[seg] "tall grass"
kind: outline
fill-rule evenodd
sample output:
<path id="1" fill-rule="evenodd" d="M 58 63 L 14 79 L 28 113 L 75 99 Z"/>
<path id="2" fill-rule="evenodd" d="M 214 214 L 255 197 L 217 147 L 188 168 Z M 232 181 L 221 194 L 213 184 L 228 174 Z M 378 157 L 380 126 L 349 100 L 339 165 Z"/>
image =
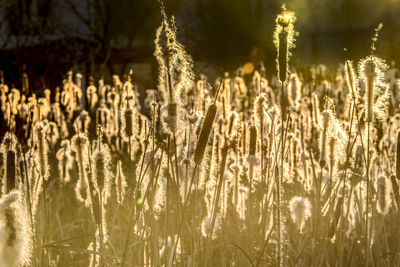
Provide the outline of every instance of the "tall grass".
<path id="1" fill-rule="evenodd" d="M 102 78 L 91 78 L 85 94 L 81 83 L 73 80 L 81 74 L 69 72 L 57 96 L 52 96 L 48 90 L 42 95 L 22 96 L 18 89 L 9 90 L 0 76 L 1 113 L 6 120 L 4 127 L 8 130 L 1 143 L 0 156 L 1 195 L 0 204 L 0 266 L 332 266 L 396 266 L 400 264 L 399 249 L 400 232 L 397 223 L 399 218 L 400 140 L 400 115 L 391 92 L 398 89 L 397 79 L 385 74 L 388 68 L 375 47 L 381 26 L 377 28 L 370 54 L 359 61 L 357 71 L 351 61 L 345 61 L 336 72 L 329 72 L 325 67 L 297 68 L 290 61 L 296 34 L 294 28 L 295 14 L 284 7 L 276 19 L 276 30 L 273 36 L 277 51 L 276 77 L 267 81 L 263 64 L 250 74 L 240 69 L 234 72 L 224 72 L 214 83 L 202 73 L 196 83 L 192 68 L 192 59 L 178 40 L 174 18 L 162 13 L 162 22 L 156 33 L 154 54 L 159 65 L 158 90 L 139 90 L 131 71 L 122 82 L 116 74 L 110 83 Z M 79 99 L 85 95 L 88 102 Z"/>

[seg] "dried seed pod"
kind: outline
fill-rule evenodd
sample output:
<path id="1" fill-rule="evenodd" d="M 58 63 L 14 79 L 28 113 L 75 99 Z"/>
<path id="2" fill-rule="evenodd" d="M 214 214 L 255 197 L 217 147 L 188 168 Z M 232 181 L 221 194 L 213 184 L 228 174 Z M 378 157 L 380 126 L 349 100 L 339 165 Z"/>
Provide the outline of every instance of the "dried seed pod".
<path id="1" fill-rule="evenodd" d="M 256 151 L 257 137 L 257 131 L 255 126 L 250 126 L 252 127 L 249 127 L 250 136 L 249 147 L 249 155 L 254 156 L 255 156 Z"/>
<path id="2" fill-rule="evenodd" d="M 6 162 L 7 166 L 6 167 L 6 191 L 2 193 L 4 194 L 6 194 L 8 193 L 15 188 L 16 182 L 16 158 L 15 153 L 13 150 L 9 150 L 8 152 L 7 150 Z"/>
<path id="3" fill-rule="evenodd" d="M 372 121 L 373 107 L 373 99 L 376 74 L 375 72 L 376 66 L 374 61 L 373 60 L 369 60 L 365 63 L 365 67 L 366 87 L 366 102 L 365 100 L 366 106 L 366 121 Z"/>
<path id="4" fill-rule="evenodd" d="M 203 159 L 204 154 L 208 141 L 209 137 L 213 124 L 216 114 L 217 108 L 215 104 L 211 104 L 213 105 L 210 105 L 206 113 L 204 121 L 196 146 L 194 156 L 194 162 L 198 165 L 200 165 Z"/>

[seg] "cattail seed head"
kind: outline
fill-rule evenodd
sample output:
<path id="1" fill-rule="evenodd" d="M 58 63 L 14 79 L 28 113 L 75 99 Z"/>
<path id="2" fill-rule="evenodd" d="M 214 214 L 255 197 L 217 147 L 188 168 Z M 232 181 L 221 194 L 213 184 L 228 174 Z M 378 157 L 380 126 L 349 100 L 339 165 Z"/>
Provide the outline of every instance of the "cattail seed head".
<path id="1" fill-rule="evenodd" d="M 71 143 L 71 148 L 76 154 L 78 166 L 79 175 L 79 179 L 76 185 L 75 190 L 78 200 L 83 201 L 87 206 L 90 205 L 90 200 L 88 197 L 89 193 L 88 192 L 88 180 L 86 168 L 88 165 L 88 159 L 87 161 L 88 153 L 88 146 L 89 142 L 87 137 L 83 134 L 77 134 L 72 138 Z M 82 190 L 87 189 L 86 193 Z"/>
<path id="2" fill-rule="evenodd" d="M 46 139 L 46 134 L 47 124 L 45 121 L 41 121 L 36 123 L 34 129 L 34 139 L 37 146 L 37 150 L 35 153 L 35 157 L 39 171 L 40 175 L 42 176 L 44 180 L 47 180 L 49 175 L 48 156 L 48 145 Z"/>
<path id="3" fill-rule="evenodd" d="M 138 127 L 137 118 L 138 115 L 135 107 L 131 101 L 135 98 L 130 94 L 125 97 L 126 102 L 126 107 L 121 110 L 121 133 L 123 138 L 128 139 L 137 134 Z"/>
<path id="4" fill-rule="evenodd" d="M 7 166 L 6 169 L 6 189 L 3 193 L 3 194 L 7 194 L 8 193 L 15 188 L 16 178 L 16 156 L 14 151 L 13 150 L 9 150 L 7 153 L 6 158 L 6 162 Z"/>
<path id="5" fill-rule="evenodd" d="M 249 147 L 249 155 L 255 156 L 256 152 L 257 136 L 257 131 L 255 126 L 251 126 L 249 129 L 250 136 Z"/>
<path id="6" fill-rule="evenodd" d="M 177 103 L 168 103 L 162 107 L 162 120 L 164 128 L 171 134 L 176 134 L 179 129 L 181 125 L 182 121 L 181 108 Z"/>
<path id="7" fill-rule="evenodd" d="M 372 108 L 373 102 L 373 94 L 375 82 L 376 74 L 375 72 L 376 66 L 373 60 L 367 60 L 365 63 L 365 67 L 366 87 L 366 121 L 372 121 L 372 114 L 373 106 Z"/>
<path id="8" fill-rule="evenodd" d="M 203 159 L 204 154 L 208 141 L 209 137 L 214 121 L 216 114 L 217 108 L 215 104 L 211 104 L 213 105 L 210 105 L 206 113 L 202 128 L 196 145 L 194 156 L 194 162 L 198 165 L 200 165 Z"/>
<path id="9" fill-rule="evenodd" d="M 322 114 L 322 121 L 323 127 L 321 139 L 321 148 L 320 163 L 322 167 L 324 167 L 326 162 L 326 158 L 327 140 L 328 130 L 329 122 L 331 118 L 330 114 L 328 111 L 324 111 Z"/>
<path id="10" fill-rule="evenodd" d="M 287 78 L 288 60 L 288 45 L 287 43 L 288 33 L 284 31 L 282 31 L 279 35 L 279 43 L 278 62 L 278 68 L 279 78 L 281 82 L 285 82 Z"/>
<path id="11" fill-rule="evenodd" d="M 5 171 L 2 182 L 2 191 L 3 195 L 8 193 L 16 187 L 17 179 L 17 168 L 18 164 L 16 154 L 17 137 L 11 132 L 7 132 L 5 136 L 1 145 L 3 157 L 4 157 Z"/>
<path id="12" fill-rule="evenodd" d="M 286 10 L 285 6 L 283 6 L 283 11 L 277 16 L 276 21 L 276 26 L 274 34 L 274 42 L 276 47 L 278 51 L 277 62 L 278 75 L 280 80 L 283 84 L 287 79 L 288 66 L 288 62 L 290 57 L 290 50 L 294 45 L 294 38 L 295 34 L 294 27 L 293 23 L 296 21 L 296 17 L 293 11 Z"/>
<path id="13" fill-rule="evenodd" d="M 360 79 L 363 83 L 365 87 L 365 120 L 368 122 L 372 121 L 374 114 L 377 119 L 382 119 L 386 116 L 387 110 L 387 103 L 389 96 L 389 88 L 388 84 L 384 80 L 384 73 L 388 67 L 384 61 L 384 60 L 378 57 L 371 55 L 360 61 L 359 66 L 359 73 Z"/>
<path id="14" fill-rule="evenodd" d="M 104 144 L 100 144 L 92 154 L 92 173 L 93 183 L 96 190 L 100 193 L 104 192 L 108 195 L 110 184 L 110 175 L 109 170 L 110 156 L 108 147 Z"/>
<path id="15" fill-rule="evenodd" d="M 320 153 L 320 163 L 321 167 L 325 167 L 327 162 L 327 156 L 331 156 L 331 163 L 343 160 L 346 154 L 346 143 L 348 139 L 347 134 L 338 120 L 332 110 L 326 110 L 322 112 L 321 128 L 320 145 L 321 148 Z"/>
<path id="16" fill-rule="evenodd" d="M 123 109 L 121 113 L 121 124 L 122 122 L 121 133 L 123 138 L 128 139 L 134 136 L 136 128 L 135 121 L 135 111 L 131 108 L 128 107 L 128 108 Z"/>

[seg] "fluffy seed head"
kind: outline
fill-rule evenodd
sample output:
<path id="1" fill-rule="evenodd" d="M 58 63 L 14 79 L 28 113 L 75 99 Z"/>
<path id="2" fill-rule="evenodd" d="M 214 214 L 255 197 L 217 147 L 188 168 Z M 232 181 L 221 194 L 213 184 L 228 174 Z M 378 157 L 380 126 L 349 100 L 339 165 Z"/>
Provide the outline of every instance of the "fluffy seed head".
<path id="1" fill-rule="evenodd" d="M 46 140 L 46 136 L 47 124 L 45 121 L 41 121 L 36 123 L 34 129 L 34 140 L 37 147 L 37 149 L 35 153 L 35 157 L 39 171 L 40 175 L 46 180 L 48 179 L 49 174 L 48 157 L 47 152 L 48 154 L 48 145 Z"/>
<path id="2" fill-rule="evenodd" d="M 385 175 L 379 175 L 376 181 L 377 195 L 377 211 L 381 214 L 387 214 L 391 199 L 391 191 L 392 193 L 391 185 L 390 181 L 386 177 Z"/>
<path id="3" fill-rule="evenodd" d="M 302 232 L 302 230 L 306 221 L 311 215 L 311 205 L 308 199 L 303 197 L 293 197 L 290 201 L 289 206 L 291 214 L 291 217 L 293 221 L 298 227 L 299 231 Z"/>
<path id="4" fill-rule="evenodd" d="M 109 192 L 110 182 L 111 177 L 110 176 L 109 170 L 110 156 L 108 146 L 102 143 L 92 154 L 92 165 L 93 183 L 96 190 L 100 193 L 106 192 L 107 193 Z M 104 194 L 107 195 L 109 194 Z"/>
<path id="5" fill-rule="evenodd" d="M 135 135 L 136 135 L 138 127 L 137 122 L 137 113 L 133 106 L 129 104 L 128 103 L 127 107 L 122 109 L 121 112 L 121 134 L 124 139 L 128 139 Z"/>
<path id="6" fill-rule="evenodd" d="M 285 6 L 283 6 L 283 11 L 277 16 L 276 21 L 276 26 L 274 34 L 274 42 L 278 52 L 277 61 L 277 67 L 280 81 L 283 83 L 287 81 L 288 63 L 290 56 L 290 49 L 294 47 L 295 36 L 294 23 L 296 20 L 295 12 L 288 10 L 287 11 Z"/>
<path id="7" fill-rule="evenodd" d="M 365 88 L 365 114 L 366 112 L 365 120 L 371 122 L 374 114 L 377 119 L 382 119 L 386 116 L 387 110 L 387 103 L 389 95 L 389 88 L 388 84 L 384 80 L 384 73 L 388 67 L 384 61 L 384 60 L 380 58 L 373 55 L 371 55 L 360 61 L 359 66 L 359 73 L 360 81 L 364 84 Z"/>
<path id="8" fill-rule="evenodd" d="M 0 200 L 0 262 L 1 266 L 8 266 L 12 267 L 29 265 L 31 256 L 31 228 L 29 222 L 27 208 L 23 205 L 24 201 L 22 196 L 19 191 L 14 190 L 3 196 Z"/>

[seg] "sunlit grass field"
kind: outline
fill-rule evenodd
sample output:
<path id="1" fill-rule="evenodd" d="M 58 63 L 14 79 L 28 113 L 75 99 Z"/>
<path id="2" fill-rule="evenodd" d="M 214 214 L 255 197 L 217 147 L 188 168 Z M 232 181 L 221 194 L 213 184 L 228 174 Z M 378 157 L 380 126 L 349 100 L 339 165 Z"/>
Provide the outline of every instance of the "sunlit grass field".
<path id="1" fill-rule="evenodd" d="M 275 22 L 275 32 L 271 39 L 277 48 L 276 73 L 268 80 L 263 63 L 256 66 L 250 63 L 232 72 L 220 73 L 220 77 L 212 81 L 203 74 L 193 72 L 193 61 L 177 38 L 174 18 L 162 13 L 162 23 L 155 32 L 154 55 L 159 65 L 157 90 L 140 90 L 135 82 L 134 70 L 122 80 L 115 74 L 110 82 L 98 76 L 89 77 L 87 87 L 80 84 L 81 74 L 68 72 L 59 90 L 48 89 L 40 94 L 23 95 L 22 89 L 10 87 L 1 78 L 1 127 L 7 132 L 2 139 L 0 154 L 1 193 L 0 206 L 0 266 L 303 266 L 400 266 L 400 234 L 399 221 L 400 142 L 399 83 L 395 68 L 389 68 L 376 48 L 382 25 L 371 31 L 372 43 L 370 53 L 357 62 L 345 61 L 333 74 L 323 65 L 298 69 L 290 64 L 297 34 L 295 27 L 296 15 L 284 7 Z"/>

